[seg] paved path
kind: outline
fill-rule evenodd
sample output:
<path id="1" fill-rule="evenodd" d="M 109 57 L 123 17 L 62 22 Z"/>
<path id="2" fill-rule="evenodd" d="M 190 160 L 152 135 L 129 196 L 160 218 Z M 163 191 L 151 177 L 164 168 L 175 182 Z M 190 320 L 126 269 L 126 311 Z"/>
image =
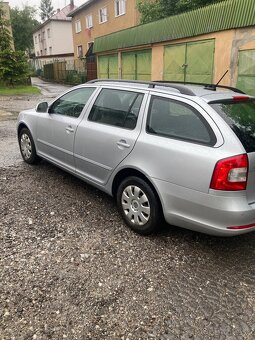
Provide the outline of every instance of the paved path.
<path id="1" fill-rule="evenodd" d="M 37 95 L 29 95 L 7 96 L 0 96 L 0 120 L 12 119 L 16 119 L 18 113 L 23 110 L 32 108 L 36 106 L 39 102 L 46 101 L 50 102 L 56 97 L 67 90 L 70 86 L 59 84 L 54 83 L 46 82 L 38 78 L 32 78 L 32 84 L 40 89 L 41 93 Z"/>

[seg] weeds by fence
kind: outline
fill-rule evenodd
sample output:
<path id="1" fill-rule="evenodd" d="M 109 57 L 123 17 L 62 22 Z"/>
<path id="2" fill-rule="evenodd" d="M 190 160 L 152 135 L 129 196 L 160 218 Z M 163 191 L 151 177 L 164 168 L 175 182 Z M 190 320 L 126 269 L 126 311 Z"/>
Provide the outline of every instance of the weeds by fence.
<path id="1" fill-rule="evenodd" d="M 43 61 L 37 59 L 36 61 L 32 61 L 32 66 L 37 76 L 42 76 L 44 79 L 59 82 L 67 83 L 73 85 L 84 83 L 86 80 L 86 70 L 85 61 L 80 59 L 66 60 L 56 60 L 49 62 Z"/>

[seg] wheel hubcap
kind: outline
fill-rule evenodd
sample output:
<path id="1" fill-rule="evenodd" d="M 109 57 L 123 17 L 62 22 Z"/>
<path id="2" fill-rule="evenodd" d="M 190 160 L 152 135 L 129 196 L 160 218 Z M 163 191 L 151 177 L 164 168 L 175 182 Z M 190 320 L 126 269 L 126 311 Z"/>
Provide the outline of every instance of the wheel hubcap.
<path id="1" fill-rule="evenodd" d="M 29 159 L 31 156 L 32 150 L 31 141 L 28 135 L 24 133 L 21 137 L 20 140 L 20 144 L 22 155 L 23 155 L 25 159 Z"/>
<path id="2" fill-rule="evenodd" d="M 150 217 L 150 205 L 148 197 L 146 195 L 142 189 L 136 186 L 132 185 L 125 188 L 122 194 L 121 201 L 122 207 L 125 214 L 131 223 L 141 226 L 145 225 L 148 221 Z"/>

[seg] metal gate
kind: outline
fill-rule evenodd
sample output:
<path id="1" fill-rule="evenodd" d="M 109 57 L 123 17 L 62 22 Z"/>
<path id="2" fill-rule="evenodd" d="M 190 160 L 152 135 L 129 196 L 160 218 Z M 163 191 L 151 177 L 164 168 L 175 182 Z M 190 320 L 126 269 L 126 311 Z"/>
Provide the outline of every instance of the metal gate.
<path id="1" fill-rule="evenodd" d="M 255 50 L 245 50 L 239 52 L 238 72 L 238 76 L 237 87 L 239 88 L 248 94 L 251 95 L 255 96 Z"/>
<path id="2" fill-rule="evenodd" d="M 118 79 L 118 55 L 116 54 L 112 54 L 114 55 L 99 56 L 98 59 L 98 78 L 103 79 Z"/>
<path id="3" fill-rule="evenodd" d="M 122 60 L 121 71 L 122 79 L 139 80 L 151 80 L 151 50 L 145 50 L 141 51 L 125 52 L 121 54 L 121 62 Z"/>
<path id="4" fill-rule="evenodd" d="M 163 78 L 164 80 L 208 83 L 212 83 L 213 79 L 214 53 L 214 40 L 204 40 L 206 41 L 193 42 L 182 44 L 166 46 L 164 50 L 164 71 Z"/>

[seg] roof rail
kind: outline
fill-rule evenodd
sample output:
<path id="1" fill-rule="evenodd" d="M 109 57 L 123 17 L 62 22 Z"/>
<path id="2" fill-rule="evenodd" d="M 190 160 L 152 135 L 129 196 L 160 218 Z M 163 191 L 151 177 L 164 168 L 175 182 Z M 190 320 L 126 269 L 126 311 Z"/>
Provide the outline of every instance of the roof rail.
<path id="1" fill-rule="evenodd" d="M 128 83 L 141 84 L 148 85 L 148 88 L 154 88 L 157 86 L 167 87 L 172 88 L 177 90 L 182 94 L 188 95 L 191 96 L 195 96 L 195 93 L 191 90 L 186 87 L 185 87 L 183 83 L 176 82 L 172 82 L 156 81 L 145 81 L 133 80 L 113 79 L 94 79 L 96 80 L 91 80 L 86 83 L 106 82 L 111 82 Z"/>
<path id="2" fill-rule="evenodd" d="M 163 83 L 172 84 L 172 83 L 176 84 L 189 85 L 195 85 L 204 86 L 205 89 L 214 91 L 218 88 L 228 89 L 234 92 L 241 93 L 241 94 L 245 94 L 246 93 L 237 88 L 223 85 L 213 84 L 204 83 L 190 82 L 171 81 L 158 81 L 156 82 Z"/>

